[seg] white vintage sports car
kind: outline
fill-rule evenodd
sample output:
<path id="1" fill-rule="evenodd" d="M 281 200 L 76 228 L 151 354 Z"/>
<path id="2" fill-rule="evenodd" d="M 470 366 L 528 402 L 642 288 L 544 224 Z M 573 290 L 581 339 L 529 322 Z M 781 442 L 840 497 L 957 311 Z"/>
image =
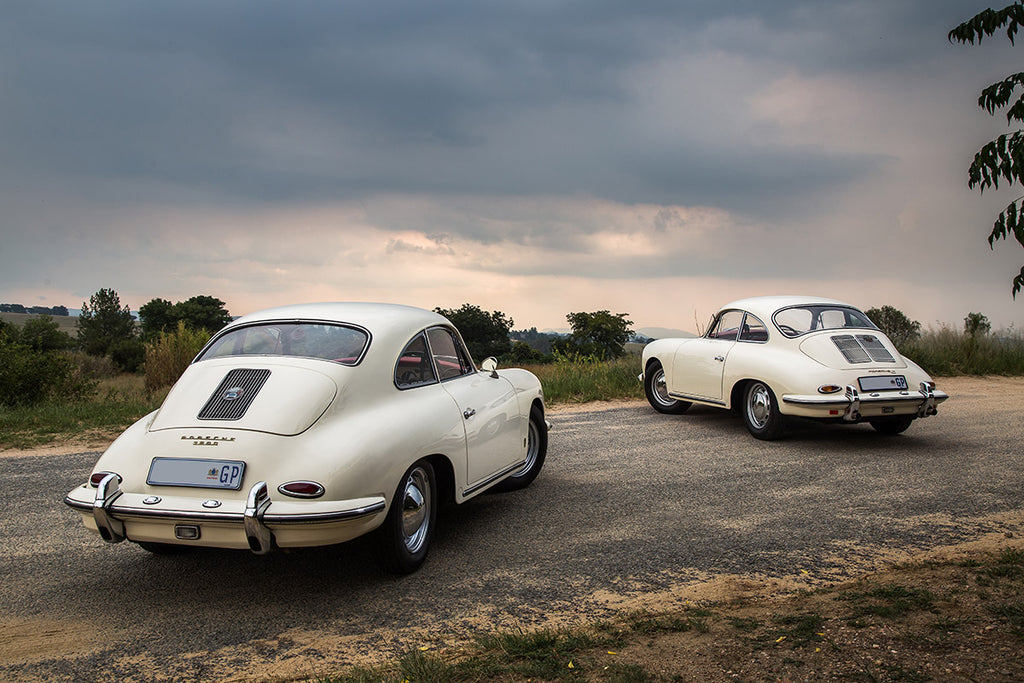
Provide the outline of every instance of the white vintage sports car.
<path id="1" fill-rule="evenodd" d="M 456 328 L 439 314 L 406 306 L 358 303 L 324 303 L 281 307 L 241 317 L 215 335 L 175 384 L 161 407 L 126 430 L 100 458 L 87 482 L 68 493 L 64 501 L 82 514 L 84 524 L 112 544 L 128 539 L 157 554 L 191 546 L 246 549 L 261 555 L 274 549 L 337 544 L 374 531 L 385 567 L 400 573 L 412 572 L 423 563 L 434 531 L 437 507 L 447 501 L 463 502 L 487 490 L 510 491 L 528 486 L 540 472 L 546 456 L 548 427 L 541 385 L 535 375 L 520 369 L 497 370 L 493 357 L 476 369 Z"/>
<path id="2" fill-rule="evenodd" d="M 648 401 L 659 413 L 682 414 L 694 403 L 731 409 L 741 414 L 751 435 L 769 441 L 783 435 L 787 415 L 848 423 L 867 421 L 882 434 L 897 434 L 906 430 L 914 419 L 936 414 L 936 406 L 948 398 L 922 369 L 898 352 L 890 340 L 857 308 L 838 301 L 805 297 L 780 296 L 743 299 L 729 304 L 718 313 L 702 338 L 656 340 L 644 348 L 642 381 Z"/>

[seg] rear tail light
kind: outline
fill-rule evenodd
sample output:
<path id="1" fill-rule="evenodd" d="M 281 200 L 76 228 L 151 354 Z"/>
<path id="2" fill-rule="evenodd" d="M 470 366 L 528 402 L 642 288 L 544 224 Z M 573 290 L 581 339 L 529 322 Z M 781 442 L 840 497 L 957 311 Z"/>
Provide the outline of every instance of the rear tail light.
<path id="1" fill-rule="evenodd" d="M 843 387 L 838 385 L 823 385 L 818 388 L 818 392 L 822 394 L 829 394 L 836 393 L 844 389 Z"/>
<path id="2" fill-rule="evenodd" d="M 294 481 L 283 484 L 278 487 L 278 491 L 285 495 L 298 498 L 317 498 L 323 495 L 325 490 L 323 486 L 317 482 L 307 481 Z"/>
<path id="3" fill-rule="evenodd" d="M 89 482 L 92 487 L 98 487 L 101 481 L 110 474 L 115 474 L 116 477 L 119 484 L 123 481 L 122 477 L 118 474 L 105 471 L 100 471 L 93 473 L 90 477 Z"/>

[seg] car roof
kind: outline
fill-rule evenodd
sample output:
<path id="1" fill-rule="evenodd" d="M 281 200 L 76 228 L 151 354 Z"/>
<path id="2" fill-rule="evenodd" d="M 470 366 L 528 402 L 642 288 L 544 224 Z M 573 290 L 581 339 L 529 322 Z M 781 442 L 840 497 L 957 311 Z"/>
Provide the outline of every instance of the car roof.
<path id="1" fill-rule="evenodd" d="M 428 326 L 443 324 L 450 325 L 449 321 L 438 313 L 415 307 L 397 304 L 360 302 L 321 302 L 290 305 L 266 309 L 242 316 L 231 323 L 228 328 L 266 321 L 301 320 L 311 320 L 354 324 L 366 328 L 373 336 L 386 337 L 393 335 L 405 337 Z"/>
<path id="2" fill-rule="evenodd" d="M 788 307 L 821 304 L 828 305 L 837 305 L 856 308 L 850 304 L 838 300 L 821 297 L 794 295 L 778 295 L 772 296 L 753 297 L 737 300 L 723 306 L 721 310 L 734 309 L 744 310 L 764 318 L 771 317 L 777 310 Z"/>

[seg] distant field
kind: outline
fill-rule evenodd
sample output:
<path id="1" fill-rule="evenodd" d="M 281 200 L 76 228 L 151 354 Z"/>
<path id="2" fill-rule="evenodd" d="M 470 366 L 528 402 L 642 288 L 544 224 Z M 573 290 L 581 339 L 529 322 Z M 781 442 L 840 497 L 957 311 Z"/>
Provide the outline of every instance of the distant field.
<path id="1" fill-rule="evenodd" d="M 77 317 L 65 316 L 51 316 L 52 320 L 56 322 L 61 330 L 73 336 L 77 336 Z M 20 326 L 30 319 L 41 317 L 35 314 L 27 314 L 0 312 L 0 319 L 6 322 L 13 323 Z"/>

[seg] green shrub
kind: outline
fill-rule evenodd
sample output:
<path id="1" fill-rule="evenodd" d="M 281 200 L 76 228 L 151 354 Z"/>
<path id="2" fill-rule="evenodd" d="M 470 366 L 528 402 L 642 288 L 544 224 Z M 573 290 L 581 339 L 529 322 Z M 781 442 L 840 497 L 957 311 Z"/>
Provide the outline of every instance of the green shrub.
<path id="1" fill-rule="evenodd" d="M 123 372 L 132 373 L 138 372 L 145 362 L 146 356 L 146 346 L 138 337 L 114 341 L 109 348 L 109 355 L 113 363 Z"/>
<path id="2" fill-rule="evenodd" d="M 154 391 L 163 387 L 173 385 L 209 339 L 210 334 L 203 330 L 193 330 L 187 327 L 184 321 L 179 321 L 176 329 L 171 332 L 160 333 L 154 341 L 146 345 L 145 360 L 145 386 L 148 391 Z"/>
<path id="3" fill-rule="evenodd" d="M 572 402 L 581 402 L 643 397 L 642 387 L 639 382 L 640 360 L 635 356 L 630 355 L 609 361 L 602 361 L 593 356 L 560 353 L 555 352 L 555 362 L 551 364 L 524 366 L 540 378 L 547 403 Z"/>
<path id="4" fill-rule="evenodd" d="M 92 396 L 95 392 L 96 382 L 90 378 L 88 371 L 74 361 L 73 357 L 59 352 L 38 351 L 26 346 L 14 344 L 0 345 L 0 405 L 8 407 L 37 405 L 51 398 L 69 402 L 78 401 Z"/>

